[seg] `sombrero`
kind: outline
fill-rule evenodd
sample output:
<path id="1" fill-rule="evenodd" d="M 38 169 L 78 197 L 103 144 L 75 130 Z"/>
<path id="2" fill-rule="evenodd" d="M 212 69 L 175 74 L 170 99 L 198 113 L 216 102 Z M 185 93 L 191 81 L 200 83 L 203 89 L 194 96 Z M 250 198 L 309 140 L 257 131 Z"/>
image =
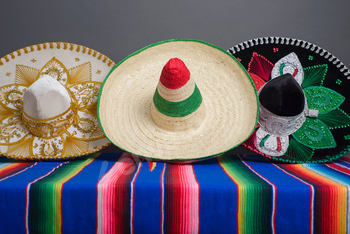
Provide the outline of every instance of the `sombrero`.
<path id="1" fill-rule="evenodd" d="M 0 154 L 11 158 L 20 159 L 47 160 L 71 158 L 95 152 L 111 144 L 104 136 L 97 119 L 97 99 L 102 82 L 115 63 L 101 53 L 86 47 L 70 43 L 58 42 L 51 42 L 26 47 L 13 52 L 0 59 Z"/>
<path id="2" fill-rule="evenodd" d="M 164 41 L 150 45 L 134 53 L 116 65 L 106 78 L 100 92 L 98 108 L 99 121 L 105 135 L 113 144 L 126 151 L 142 157 L 159 160 L 176 161 L 196 160 L 215 156 L 227 151 L 239 145 L 248 138 L 256 126 L 258 110 L 256 91 L 251 79 L 245 70 L 236 59 L 227 52 L 213 45 L 202 41 L 186 39 L 176 39 Z"/>
<path id="3" fill-rule="evenodd" d="M 291 163 L 325 163 L 345 155 L 350 150 L 350 98 L 349 94 L 350 76 L 348 68 L 332 54 L 318 46 L 302 40 L 280 37 L 266 37 L 246 41 L 229 49 L 229 52 L 237 58 L 247 70 L 253 79 L 259 94 L 259 105 L 260 113 L 257 128 L 248 140 L 243 143 L 244 146 L 273 160 Z"/>

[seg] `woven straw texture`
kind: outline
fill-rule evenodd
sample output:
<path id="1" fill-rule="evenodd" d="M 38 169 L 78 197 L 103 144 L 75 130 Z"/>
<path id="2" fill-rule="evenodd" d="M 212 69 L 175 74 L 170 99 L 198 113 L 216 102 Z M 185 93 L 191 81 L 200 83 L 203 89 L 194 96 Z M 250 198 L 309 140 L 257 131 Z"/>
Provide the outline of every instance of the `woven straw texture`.
<path id="1" fill-rule="evenodd" d="M 107 138 L 118 147 L 137 155 L 149 158 L 165 160 L 192 160 L 214 156 L 227 151 L 240 144 L 249 137 L 256 125 L 257 117 L 257 97 L 255 88 L 245 70 L 233 57 L 226 52 L 214 46 L 203 42 L 191 40 L 171 40 L 154 44 L 138 51 L 117 65 L 107 77 L 100 92 L 98 111 L 100 124 Z M 191 77 L 198 87 L 202 95 L 204 106 L 191 115 L 179 118 L 191 118 L 197 114 L 199 119 L 203 118 L 202 125 L 174 131 L 158 126 L 152 118 L 151 113 L 152 99 L 156 89 L 163 67 L 170 59 L 175 57 L 181 59 L 190 71 Z M 159 122 L 167 121 L 165 114 Z M 172 117 L 170 121 L 175 121 Z"/>

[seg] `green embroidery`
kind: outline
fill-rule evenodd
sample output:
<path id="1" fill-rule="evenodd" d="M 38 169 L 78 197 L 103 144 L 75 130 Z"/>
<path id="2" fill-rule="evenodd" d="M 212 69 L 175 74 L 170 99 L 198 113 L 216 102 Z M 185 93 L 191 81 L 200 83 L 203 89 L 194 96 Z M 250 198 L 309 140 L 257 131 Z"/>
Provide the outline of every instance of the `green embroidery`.
<path id="1" fill-rule="evenodd" d="M 337 79 L 336 82 L 336 84 L 340 85 L 342 82 L 340 79 Z"/>
<path id="2" fill-rule="evenodd" d="M 307 126 L 309 127 L 304 129 L 304 133 L 307 137 L 308 138 L 312 141 L 314 142 L 318 142 L 321 141 L 324 135 L 321 129 L 311 125 L 309 126 Z"/>
<path id="3" fill-rule="evenodd" d="M 296 160 L 305 162 L 310 160 L 312 157 L 314 153 L 314 149 L 311 148 L 306 146 L 301 143 L 298 142 L 292 138 L 291 137 L 287 151 L 286 150 L 285 155 L 291 158 Z"/>
<path id="4" fill-rule="evenodd" d="M 308 60 L 313 60 L 314 57 L 310 55 L 309 54 Z"/>
<path id="5" fill-rule="evenodd" d="M 344 138 L 346 140 L 350 140 L 350 135 L 345 135 Z"/>
<path id="6" fill-rule="evenodd" d="M 338 108 L 332 111 L 326 113 L 322 113 L 318 115 L 318 119 L 325 123 L 329 129 L 333 129 L 340 128 L 349 127 L 350 125 L 350 116 L 347 114 L 342 110 Z"/>
<path id="7" fill-rule="evenodd" d="M 171 102 L 161 97 L 157 89 L 155 92 L 153 99 L 155 106 L 159 112 L 165 115 L 172 117 L 183 117 L 188 115 L 194 112 L 198 109 L 202 102 L 202 96 L 196 84 L 194 91 L 191 96 L 184 100 L 179 102 Z"/>
<path id="8" fill-rule="evenodd" d="M 344 102 L 345 98 L 341 95 L 333 90 L 330 89 L 325 87 L 317 86 L 313 86 L 304 89 L 305 96 L 306 96 L 309 109 L 315 109 L 319 111 L 319 113 L 326 113 L 333 110 L 337 108 Z"/>
<path id="9" fill-rule="evenodd" d="M 322 86 L 324 80 L 327 73 L 328 67 L 327 63 L 322 65 L 317 65 L 305 68 L 303 68 L 304 76 L 302 84 L 302 88 L 305 88 L 311 86 Z"/>
<path id="10" fill-rule="evenodd" d="M 279 71 L 280 69 L 280 75 L 283 75 L 283 70 L 286 65 L 287 64 L 283 63 L 280 65 Z"/>
<path id="11" fill-rule="evenodd" d="M 270 136 L 268 133 L 262 140 L 261 139 L 260 146 L 261 148 L 264 147 L 265 143 Z"/>
<path id="12" fill-rule="evenodd" d="M 295 139 L 296 140 L 302 144 L 303 144 L 308 147 L 316 149 L 328 148 L 332 148 L 336 146 L 336 143 L 331 132 L 330 131 L 324 123 L 316 119 L 308 118 L 307 117 L 302 127 L 292 134 Z"/>

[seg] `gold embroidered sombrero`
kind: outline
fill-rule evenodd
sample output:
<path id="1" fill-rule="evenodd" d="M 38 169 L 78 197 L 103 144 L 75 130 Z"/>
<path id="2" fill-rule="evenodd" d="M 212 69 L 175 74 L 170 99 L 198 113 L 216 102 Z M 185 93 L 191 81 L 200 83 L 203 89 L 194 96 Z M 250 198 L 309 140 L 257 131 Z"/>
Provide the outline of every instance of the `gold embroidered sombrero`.
<path id="1" fill-rule="evenodd" d="M 225 51 L 217 47 L 202 41 L 185 39 L 176 39 L 161 42 L 148 46 L 134 53 L 116 65 L 107 77 L 101 88 L 98 107 L 98 113 L 100 124 L 107 138 L 118 147 L 139 156 L 158 160 L 179 161 L 202 159 L 218 155 L 227 151 L 237 146 L 250 136 L 256 125 L 258 112 L 257 96 L 255 87 L 246 71 L 235 58 Z"/>
<path id="2" fill-rule="evenodd" d="M 20 159 L 48 160 L 59 159 L 65 159 L 84 155 L 98 151 L 111 144 L 104 136 L 97 119 L 97 100 L 100 88 L 104 79 L 115 63 L 102 54 L 89 48 L 71 43 L 57 42 L 39 44 L 23 48 L 7 55 L 0 59 L 0 154 L 11 158 Z"/>

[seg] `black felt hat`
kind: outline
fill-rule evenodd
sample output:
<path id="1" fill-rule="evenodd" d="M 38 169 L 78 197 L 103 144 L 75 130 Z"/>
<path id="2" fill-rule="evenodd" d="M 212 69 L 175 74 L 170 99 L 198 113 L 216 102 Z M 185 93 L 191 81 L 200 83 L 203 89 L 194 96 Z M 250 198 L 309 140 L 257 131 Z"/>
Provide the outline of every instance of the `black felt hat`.
<path id="1" fill-rule="evenodd" d="M 342 62 L 329 52 L 311 43 L 297 39 L 278 37 L 266 37 L 246 41 L 229 49 L 229 52 L 237 58 L 247 70 L 254 81 L 259 94 L 259 103 L 260 112 L 259 123 L 255 131 L 248 140 L 243 143 L 244 146 L 275 161 L 280 161 L 292 163 L 324 163 L 339 158 L 347 153 L 350 148 L 350 94 L 348 90 L 350 86 L 350 74 L 348 69 Z"/>

